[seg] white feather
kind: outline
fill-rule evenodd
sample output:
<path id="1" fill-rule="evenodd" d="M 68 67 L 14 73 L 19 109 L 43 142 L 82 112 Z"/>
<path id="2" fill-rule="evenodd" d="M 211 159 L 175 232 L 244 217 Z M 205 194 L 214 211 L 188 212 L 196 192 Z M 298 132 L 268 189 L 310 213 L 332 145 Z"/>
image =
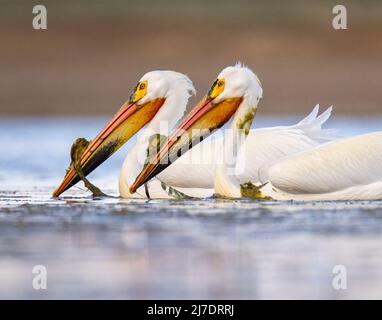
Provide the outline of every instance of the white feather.
<path id="1" fill-rule="evenodd" d="M 276 162 L 285 157 L 317 146 L 324 142 L 330 141 L 335 138 L 333 130 L 322 129 L 322 125 L 327 121 L 331 114 L 332 108 L 329 108 L 318 117 L 319 106 L 317 105 L 309 115 L 294 126 L 277 127 L 251 130 L 240 152 L 237 164 L 236 173 L 241 183 L 249 182 L 256 183 L 262 183 L 268 181 L 268 168 Z"/>
<path id="2" fill-rule="evenodd" d="M 318 110 L 317 106 L 309 116 L 297 124 L 290 126 L 285 126 L 251 130 L 240 152 L 236 166 L 236 172 L 241 184 L 250 181 L 256 183 L 262 180 L 267 180 L 267 176 L 260 177 L 260 172 L 267 172 L 267 170 L 272 164 L 286 156 L 307 150 L 333 138 L 333 136 L 321 127 L 330 115 L 331 107 L 324 112 L 325 117 L 317 117 Z M 170 166 L 157 176 L 159 179 L 169 185 L 180 188 L 205 188 L 207 194 L 213 193 L 215 171 L 216 165 L 222 162 L 223 138 L 216 138 L 212 137 L 200 143 L 187 152 Z"/>
<path id="3" fill-rule="evenodd" d="M 268 168 L 270 184 L 263 190 L 275 199 L 327 200 L 345 200 L 356 199 L 361 200 L 382 199 L 382 189 L 380 188 L 382 180 L 382 131 L 335 141 L 289 157 Z"/>

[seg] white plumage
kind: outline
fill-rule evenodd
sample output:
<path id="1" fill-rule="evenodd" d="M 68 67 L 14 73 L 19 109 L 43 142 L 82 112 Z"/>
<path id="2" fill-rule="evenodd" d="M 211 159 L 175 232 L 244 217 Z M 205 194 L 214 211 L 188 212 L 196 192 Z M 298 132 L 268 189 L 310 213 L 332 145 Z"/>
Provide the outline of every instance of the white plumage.
<path id="1" fill-rule="evenodd" d="M 318 104 L 307 117 L 295 125 L 291 126 L 257 129 L 251 130 L 239 153 L 236 173 L 241 183 L 250 181 L 253 183 L 260 183 L 268 180 L 267 170 L 275 162 L 285 157 L 311 148 L 332 140 L 336 137 L 333 130 L 322 129 L 322 125 L 328 120 L 331 115 L 332 107 L 328 108 L 325 112 L 318 116 L 319 108 Z"/>
<path id="2" fill-rule="evenodd" d="M 290 199 L 301 200 L 371 200 L 382 199 L 382 132 L 375 132 L 359 136 L 338 140 L 289 157 L 280 161 L 269 168 L 269 184 L 263 188 L 263 192 L 275 199 L 284 200 Z"/>
<path id="3" fill-rule="evenodd" d="M 309 149 L 334 138 L 334 132 L 331 130 L 323 130 L 322 126 L 330 117 L 332 108 L 328 109 L 318 117 L 319 108 L 318 104 L 310 114 L 296 125 L 275 127 L 258 129 L 252 129 L 249 134 L 241 149 L 236 166 L 236 175 L 242 184 L 251 180 L 254 183 L 260 182 L 260 172 L 266 172 L 270 165 L 284 157 L 290 155 Z M 198 144 L 187 152 L 159 175 L 158 178 L 171 186 L 179 188 L 200 188 L 211 189 L 205 194 L 213 194 L 214 180 L 216 165 L 222 162 L 223 146 L 223 138 L 216 138 L 212 137 Z M 186 189 L 181 190 L 187 193 Z"/>

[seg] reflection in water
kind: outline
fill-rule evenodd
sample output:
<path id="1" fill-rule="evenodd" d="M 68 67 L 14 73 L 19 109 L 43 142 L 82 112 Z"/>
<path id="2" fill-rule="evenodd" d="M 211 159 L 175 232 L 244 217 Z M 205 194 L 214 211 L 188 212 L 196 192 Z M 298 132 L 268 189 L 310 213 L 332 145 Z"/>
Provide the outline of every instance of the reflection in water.
<path id="1" fill-rule="evenodd" d="M 382 202 L 353 202 L 317 203 L 230 201 L 211 199 L 206 200 L 162 201 L 124 200 L 117 197 L 94 200 L 78 187 L 72 189 L 60 200 L 50 199 L 50 193 L 61 179 L 69 160 L 68 149 L 76 136 L 92 137 L 103 125 L 104 119 L 66 120 L 16 120 L 0 121 L 0 145 L 5 152 L 0 153 L 0 298 L 240 298 L 382 298 Z M 109 194 L 117 196 L 118 172 L 128 146 L 92 174 L 92 179 Z M 32 287 L 33 265 L 45 265 L 48 272 L 48 289 L 36 291 Z M 332 284 L 334 265 L 345 265 L 348 276 L 348 290 L 334 290 Z M 346 135 L 353 132 L 351 120 L 338 121 Z M 367 121 L 367 127 L 357 127 L 358 132 L 367 131 L 381 123 L 378 119 L 373 122 Z M 293 119 L 281 121 L 263 119 L 260 124 L 293 123 Z"/>

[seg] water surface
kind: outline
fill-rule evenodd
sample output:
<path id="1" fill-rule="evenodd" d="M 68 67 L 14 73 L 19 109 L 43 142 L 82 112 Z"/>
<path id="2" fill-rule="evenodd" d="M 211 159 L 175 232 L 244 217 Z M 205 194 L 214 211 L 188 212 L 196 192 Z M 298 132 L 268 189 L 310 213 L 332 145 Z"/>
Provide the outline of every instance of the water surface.
<path id="1" fill-rule="evenodd" d="M 80 184 L 68 192 L 60 199 L 52 199 L 50 194 L 62 178 L 69 161 L 68 151 L 73 140 L 78 136 L 93 137 L 104 124 L 106 118 L 64 119 L 49 118 L 43 119 L 19 118 L 0 120 L 0 214 L 0 298 L 32 298 L 36 299 L 57 298 L 195 298 L 249 299 L 262 298 L 382 298 L 382 202 L 323 202 L 307 203 L 239 200 L 231 201 L 214 199 L 173 201 L 155 200 L 125 200 L 118 198 L 117 183 L 120 165 L 131 144 L 125 147 L 91 175 L 91 179 L 114 198 L 92 199 Z M 340 133 L 345 136 L 381 129 L 381 119 L 336 118 L 328 126 L 341 128 Z M 32 286 L 32 268 L 36 265 L 45 265 L 48 272 L 48 290 L 34 290 Z M 345 265 L 347 273 L 347 290 L 335 290 L 332 285 L 333 269 L 337 265 Z M 256 121 L 258 126 L 290 124 L 296 119 L 260 118 Z"/>

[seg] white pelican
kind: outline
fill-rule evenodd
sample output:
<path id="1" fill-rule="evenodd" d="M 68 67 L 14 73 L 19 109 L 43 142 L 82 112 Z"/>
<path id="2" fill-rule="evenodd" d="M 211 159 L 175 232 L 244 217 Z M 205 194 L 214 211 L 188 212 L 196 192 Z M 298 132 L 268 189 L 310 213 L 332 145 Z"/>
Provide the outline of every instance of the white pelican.
<path id="1" fill-rule="evenodd" d="M 185 75 L 170 71 L 152 71 L 143 76 L 136 87 L 129 101 L 124 104 L 120 110 L 89 146 L 83 154 L 81 160 L 82 169 L 86 176 L 110 156 L 139 130 L 149 123 L 127 155 L 122 168 L 119 181 L 119 192 L 123 198 L 139 197 L 166 198 L 180 195 L 179 191 L 187 195 L 197 197 L 204 197 L 211 196 L 214 192 L 214 172 L 222 157 L 223 139 L 204 141 L 189 151 L 168 169 L 163 171 L 159 176 L 160 181 L 154 179 L 147 184 L 147 189 L 140 188 L 136 193 L 132 194 L 129 189 L 132 185 L 143 168 L 147 157 L 147 151 L 150 139 L 155 135 L 161 133 L 161 125 L 165 124 L 169 129 L 173 128 L 185 111 L 190 94 L 195 93 L 192 83 Z M 310 115 L 296 125 L 288 127 L 280 127 L 251 130 L 247 140 L 248 148 L 246 153 L 242 153 L 241 157 L 248 160 L 252 165 L 243 167 L 239 176 L 244 181 L 259 181 L 259 168 L 270 164 L 286 155 L 294 154 L 331 139 L 331 131 L 322 130 L 321 125 L 330 117 L 330 109 L 317 118 L 318 108 L 317 106 Z M 53 195 L 58 196 L 80 180 L 72 167 L 68 172 L 60 186 L 56 189 Z M 251 72 L 240 66 L 236 66 L 237 72 L 253 76 Z M 248 129 L 252 120 L 248 119 L 244 126 Z"/>
<path id="2" fill-rule="evenodd" d="M 182 122 L 163 146 L 152 163 L 147 165 L 130 188 L 130 193 L 155 176 L 159 174 L 173 162 L 175 166 L 181 161 L 189 162 L 186 155 L 199 148 L 206 142 L 201 143 L 178 159 L 182 149 L 192 143 L 192 147 L 197 143 L 200 136 L 207 136 L 233 118 L 230 128 L 224 136 L 224 144 L 220 153 L 222 161 L 214 165 L 213 178 L 207 178 L 213 186 L 216 194 L 232 198 L 239 198 L 248 193 L 247 187 L 251 187 L 252 192 L 264 197 L 253 184 L 259 184 L 268 181 L 268 171 L 273 164 L 288 156 L 314 148 L 322 143 L 333 139 L 332 130 L 322 130 L 321 125 L 330 117 L 331 107 L 317 118 L 318 108 L 317 106 L 310 115 L 295 126 L 249 130 L 255 115 L 258 103 L 263 94 L 260 82 L 255 74 L 249 68 L 239 65 L 225 68 L 220 74 L 207 95 L 190 113 Z M 184 186 L 179 182 L 172 181 L 169 173 L 168 179 L 173 187 Z M 190 183 L 190 179 L 185 175 L 188 186 L 198 187 Z M 195 133 L 195 128 L 200 130 Z M 173 169 L 173 174 L 178 173 Z M 178 165 L 178 169 L 182 168 Z"/>
<path id="3" fill-rule="evenodd" d="M 81 157 L 80 164 L 85 175 L 89 174 L 115 152 L 144 126 L 147 126 L 127 156 L 121 171 L 119 187 L 122 197 L 129 197 L 128 187 L 134 180 L 143 167 L 150 138 L 154 135 L 161 133 L 161 126 L 164 122 L 171 129 L 184 114 L 189 97 L 196 92 L 191 81 L 185 74 L 172 71 L 152 71 L 147 73 L 141 78 L 127 102 L 123 104 L 121 108 L 106 126 L 89 145 Z M 59 187 L 53 192 L 55 198 L 81 180 L 72 166 L 68 171 Z M 149 183 L 161 193 L 161 197 L 165 197 L 167 193 L 160 187 L 160 182 Z M 138 190 L 138 194 L 145 198 L 145 190 Z"/>

